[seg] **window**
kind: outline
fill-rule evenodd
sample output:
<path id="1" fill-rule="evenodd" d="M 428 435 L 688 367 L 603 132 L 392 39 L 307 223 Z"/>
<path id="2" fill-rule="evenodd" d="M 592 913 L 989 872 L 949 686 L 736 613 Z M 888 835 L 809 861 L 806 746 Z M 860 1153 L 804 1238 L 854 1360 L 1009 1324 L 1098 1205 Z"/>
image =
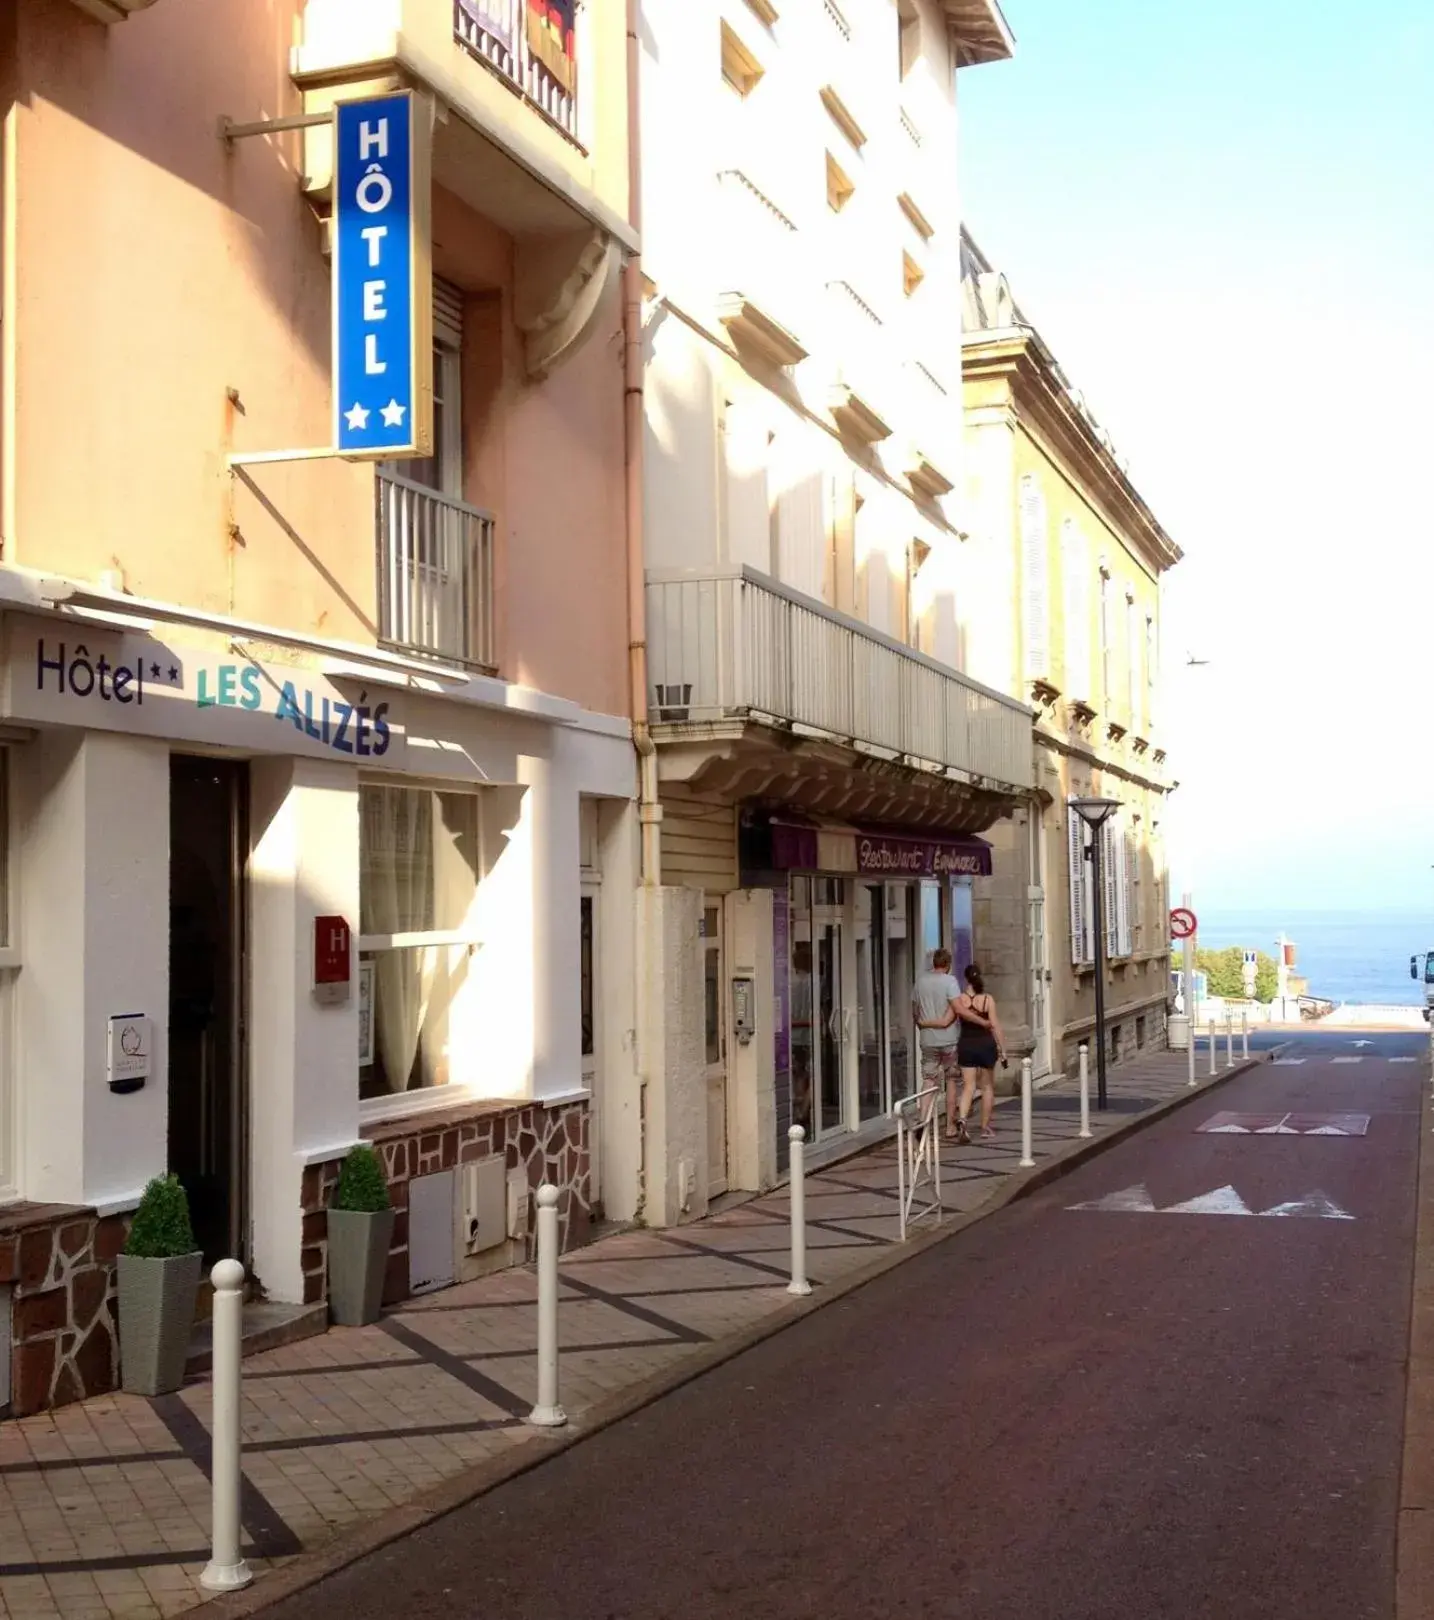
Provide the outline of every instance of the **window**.
<path id="1" fill-rule="evenodd" d="M 1035 476 L 1027 474 L 1021 478 L 1019 497 L 1023 582 L 1025 666 L 1027 680 L 1047 679 L 1049 675 L 1049 561 L 1046 499 Z"/>
<path id="2" fill-rule="evenodd" d="M 1100 570 L 1099 623 L 1102 669 L 1102 709 L 1109 716 L 1112 700 L 1112 633 L 1111 610 L 1111 577 L 1103 561 Z"/>
<path id="3" fill-rule="evenodd" d="M 1139 615 L 1133 592 L 1128 591 L 1126 598 L 1126 638 L 1129 718 L 1132 727 L 1138 731 L 1141 724 L 1141 658 L 1144 650 L 1139 627 Z"/>
<path id="4" fill-rule="evenodd" d="M 433 452 L 429 457 L 380 463 L 378 486 L 378 590 L 381 641 L 488 667 L 491 663 L 491 518 L 462 502 L 464 479 L 461 390 L 464 294 L 454 286 L 436 279 L 433 288 Z"/>
<path id="5" fill-rule="evenodd" d="M 855 116 L 833 86 L 828 85 L 820 91 L 821 99 L 833 121 L 855 150 L 859 152 L 867 142 L 867 135 Z"/>
<path id="6" fill-rule="evenodd" d="M 20 961 L 13 912 L 15 892 L 12 864 L 9 775 L 10 751 L 0 746 L 0 1203 L 12 1201 L 17 1194 L 17 1119 L 13 1061 L 14 1035 L 13 988 Z"/>
<path id="7" fill-rule="evenodd" d="M 747 7 L 765 24 L 770 27 L 777 22 L 779 15 L 778 7 L 770 0 L 746 0 Z"/>
<path id="8" fill-rule="evenodd" d="M 1155 618 L 1149 615 L 1145 621 L 1145 675 L 1146 697 L 1145 722 L 1148 733 L 1153 731 L 1155 726 L 1156 688 L 1158 665 L 1158 654 Z"/>
<path id="9" fill-rule="evenodd" d="M 749 96 L 763 77 L 765 71 L 757 59 L 724 20 L 721 24 L 721 68 L 723 80 L 742 98 Z"/>
<path id="10" fill-rule="evenodd" d="M 909 253 L 903 249 L 902 255 L 903 277 L 903 289 L 908 298 L 913 296 L 925 278 L 925 272 Z"/>
<path id="11" fill-rule="evenodd" d="M 1065 519 L 1062 525 L 1061 544 L 1061 563 L 1064 581 L 1065 692 L 1071 702 L 1088 703 L 1092 694 L 1091 657 L 1091 634 L 1090 561 L 1085 537 L 1072 519 Z"/>
<path id="12" fill-rule="evenodd" d="M 1112 960 L 1129 956 L 1132 951 L 1131 924 L 1132 888 L 1131 853 L 1134 836 L 1121 827 L 1119 813 L 1110 816 L 1099 829 L 1102 876 L 1102 902 L 1106 958 Z M 1068 871 L 1070 894 L 1071 964 L 1081 966 L 1094 962 L 1094 863 L 1089 857 L 1092 833 L 1078 812 L 1068 807 Z"/>
<path id="13" fill-rule="evenodd" d="M 474 912 L 482 870 L 482 802 L 479 794 L 423 788 L 362 785 L 360 792 L 360 994 L 361 1006 L 360 1097 L 385 1098 L 465 1079 L 461 1066 L 477 1059 L 476 1032 L 470 1026 L 472 991 L 468 967 L 477 944 Z"/>
<path id="14" fill-rule="evenodd" d="M 898 0 L 899 76 L 903 81 L 910 75 L 921 55 L 920 19 L 913 0 Z"/>
<path id="15" fill-rule="evenodd" d="M 827 200 L 832 212 L 839 213 L 844 209 L 854 193 L 854 184 L 831 155 L 826 153 Z"/>

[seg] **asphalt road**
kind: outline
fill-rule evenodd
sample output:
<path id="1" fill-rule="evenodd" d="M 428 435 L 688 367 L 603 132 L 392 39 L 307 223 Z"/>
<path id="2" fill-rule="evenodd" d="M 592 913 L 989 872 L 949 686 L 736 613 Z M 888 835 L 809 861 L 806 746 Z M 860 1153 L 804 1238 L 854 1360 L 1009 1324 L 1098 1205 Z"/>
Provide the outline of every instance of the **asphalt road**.
<path id="1" fill-rule="evenodd" d="M 445 1615 L 500 1620 L 686 1620 L 955 1616 L 1000 1620 L 1390 1620 L 1409 1314 L 1420 1085 L 1427 1084 L 1426 1040 L 1380 1036 L 1376 1050 L 1304 1037 L 1287 1065 L 1261 1067 L 621 1424 L 270 1612 L 276 1620 Z M 1369 1114 L 1367 1136 L 1197 1134 L 1217 1112 Z M 1167 1207 L 1229 1186 L 1254 1214 L 1170 1214 Z M 1262 1211 L 1316 1195 L 1327 1216 L 1263 1217 Z M 1150 1212 L 1072 1209 L 1116 1194 L 1140 1205 Z"/>

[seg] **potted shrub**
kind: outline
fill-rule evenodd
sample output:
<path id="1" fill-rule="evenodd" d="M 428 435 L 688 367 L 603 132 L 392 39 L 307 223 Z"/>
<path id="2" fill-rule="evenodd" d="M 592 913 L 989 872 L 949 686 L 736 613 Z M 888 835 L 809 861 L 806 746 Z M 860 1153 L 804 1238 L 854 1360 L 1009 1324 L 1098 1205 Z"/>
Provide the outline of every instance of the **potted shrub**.
<path id="1" fill-rule="evenodd" d="M 344 1161 L 328 1212 L 328 1266 L 330 1311 L 334 1322 L 343 1325 L 363 1325 L 377 1320 L 381 1305 L 384 1280 L 395 1220 L 382 1163 L 374 1148 L 362 1143 L 351 1148 Z"/>
<path id="2" fill-rule="evenodd" d="M 196 1299 L 203 1259 L 194 1237 L 186 1192 L 175 1175 L 154 1178 L 146 1186 L 118 1261 L 118 1292 L 122 1385 L 127 1392 L 155 1396 L 177 1390 L 183 1381 L 196 1309 Z"/>

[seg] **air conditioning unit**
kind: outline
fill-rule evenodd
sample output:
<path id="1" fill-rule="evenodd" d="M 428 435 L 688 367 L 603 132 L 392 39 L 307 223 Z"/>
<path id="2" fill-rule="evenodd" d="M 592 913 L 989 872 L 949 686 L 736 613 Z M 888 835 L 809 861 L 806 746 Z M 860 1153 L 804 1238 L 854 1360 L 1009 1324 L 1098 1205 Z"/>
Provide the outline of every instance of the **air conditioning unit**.
<path id="1" fill-rule="evenodd" d="M 662 723 L 684 723 L 689 721 L 692 692 L 692 684 L 659 684 L 655 686 L 655 718 Z"/>

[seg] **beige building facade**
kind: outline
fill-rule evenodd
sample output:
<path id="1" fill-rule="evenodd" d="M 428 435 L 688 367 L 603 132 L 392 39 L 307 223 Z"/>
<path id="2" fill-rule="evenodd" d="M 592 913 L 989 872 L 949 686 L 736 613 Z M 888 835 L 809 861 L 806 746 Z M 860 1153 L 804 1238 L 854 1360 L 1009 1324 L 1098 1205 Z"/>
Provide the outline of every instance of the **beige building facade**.
<path id="1" fill-rule="evenodd" d="M 3 10 L 3 274 L 0 278 L 0 636 L 5 905 L 0 953 L 0 1350 L 15 1411 L 113 1386 L 113 1256 L 146 1178 L 171 1168 L 185 1181 L 205 1255 L 238 1254 L 260 1296 L 301 1316 L 325 1299 L 325 1205 L 341 1155 L 363 1138 L 381 1148 L 399 1214 L 385 1292 L 391 1299 L 524 1257 L 536 1182 L 558 1181 L 566 1242 L 577 1242 L 607 1200 L 633 1205 L 640 1112 L 632 1039 L 637 828 L 630 693 L 621 269 L 639 245 L 629 221 L 627 15 L 624 0 L 152 0 L 30 0 Z M 432 454 L 389 460 L 336 456 L 332 334 L 333 104 L 400 91 L 414 96 L 416 250 L 431 288 Z M 363 292 L 377 345 L 390 307 L 378 283 Z M 329 982 L 335 924 L 347 933 L 342 984 Z M 117 1019 L 145 1049 L 116 1068 Z M 364 137 L 377 164 L 387 138 L 375 125 Z"/>
<path id="2" fill-rule="evenodd" d="M 1032 710 L 1008 683 L 974 678 L 965 644 L 971 615 L 962 484 L 958 87 L 967 71 L 1011 55 L 1012 37 L 990 0 L 720 0 L 710 5 L 643 0 L 640 104 L 645 355 L 643 474 L 651 811 L 660 833 L 648 903 L 657 911 L 665 1018 L 662 1056 L 649 1067 L 650 1220 L 699 1216 L 721 1193 L 766 1187 L 786 1172 L 789 1127 L 800 1124 L 817 1159 L 891 1129 L 891 1107 L 920 1083 L 911 1013 L 912 978 L 944 942 L 964 961 L 981 948 L 974 926 L 977 881 L 992 868 L 988 831 L 1030 797 Z"/>
<path id="3" fill-rule="evenodd" d="M 1103 833 L 1107 1043 L 1111 1059 L 1163 1043 L 1169 991 L 1168 876 L 1162 821 L 1171 781 L 1159 723 L 1161 580 L 1182 556 L 1134 486 L 1110 440 L 1013 298 L 1008 284 L 968 235 L 963 243 L 963 352 L 968 496 L 983 599 L 1003 605 L 974 652 L 981 677 L 1021 695 L 1035 710 L 1034 792 L 997 837 L 997 874 L 977 905 L 989 909 L 995 993 L 1020 1013 L 1016 1036 L 1039 1074 L 1074 1072 L 1078 1046 L 1093 1041 L 1095 944 L 1090 833 L 1067 804 L 1072 797 L 1098 795 L 1121 803 Z"/>

